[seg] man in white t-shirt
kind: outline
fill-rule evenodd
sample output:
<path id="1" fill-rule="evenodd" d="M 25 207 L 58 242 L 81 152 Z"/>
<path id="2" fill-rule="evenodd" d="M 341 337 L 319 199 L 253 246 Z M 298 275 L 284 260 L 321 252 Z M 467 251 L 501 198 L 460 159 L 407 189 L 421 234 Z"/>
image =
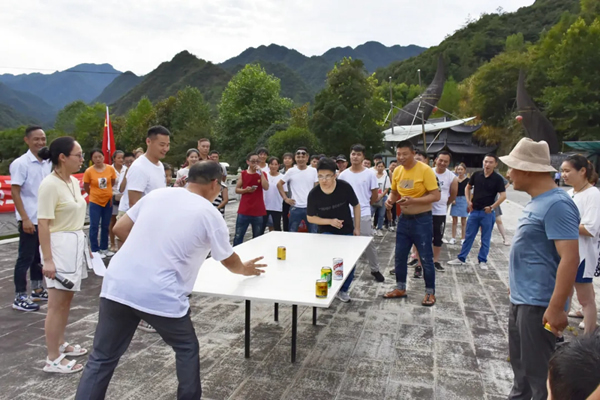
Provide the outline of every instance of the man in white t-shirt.
<path id="1" fill-rule="evenodd" d="M 161 126 L 153 126 L 148 130 L 146 139 L 147 149 L 146 153 L 135 160 L 131 166 L 126 172 L 124 180 L 126 180 L 124 193 L 119 205 L 119 218 L 124 215 L 127 210 L 132 207 L 144 196 L 156 189 L 164 188 L 166 179 L 165 171 L 161 161 L 166 155 L 170 148 L 170 134 L 169 130 Z"/>
<path id="2" fill-rule="evenodd" d="M 377 180 L 376 173 L 362 164 L 365 159 L 365 147 L 359 144 L 355 144 L 351 148 L 350 158 L 351 166 L 339 175 L 338 179 L 343 180 L 350 184 L 358 198 L 361 208 L 361 217 L 360 230 L 361 236 L 372 236 L 371 209 L 371 205 L 377 201 L 379 185 Z M 371 269 L 371 273 L 378 282 L 384 282 L 384 278 L 380 271 L 375 245 L 372 241 L 368 246 L 365 253 Z"/>
<path id="3" fill-rule="evenodd" d="M 258 166 L 259 169 L 266 174 L 268 174 L 270 170 L 267 161 L 269 157 L 269 154 L 268 149 L 264 148 L 266 147 L 261 147 L 255 152 L 258 156 L 259 161 Z"/>
<path id="4" fill-rule="evenodd" d="M 437 271 L 444 273 L 445 269 L 439 262 L 443 241 L 443 237 L 445 229 L 447 212 L 448 207 L 455 200 L 458 190 L 458 179 L 451 171 L 447 169 L 451 161 L 451 154 L 447 151 L 441 151 L 436 155 L 434 172 L 438 180 L 438 185 L 441 192 L 441 196 L 440 200 L 432 204 L 433 232 L 433 244 L 434 266 Z"/>
<path id="5" fill-rule="evenodd" d="M 299 228 L 301 221 L 304 221 L 310 233 L 317 233 L 317 226 L 308 222 L 307 215 L 307 203 L 308 195 L 313 188 L 318 183 L 317 170 L 307 165 L 309 158 L 307 147 L 299 147 L 295 153 L 296 166 L 287 171 L 277 185 L 279 191 L 285 203 L 290 204 L 289 229 L 290 232 L 297 232 Z M 292 197 L 290 199 L 284 190 L 284 184 L 291 188 Z"/>
<path id="6" fill-rule="evenodd" d="M 229 243 L 229 231 L 222 216 L 212 203 L 221 191 L 221 167 L 213 161 L 203 161 L 190 168 L 187 188 L 156 190 L 143 198 L 118 221 L 114 229 L 116 235 L 126 242 L 112 259 L 103 281 L 97 327 L 94 338 L 94 346 L 84 370 L 76 395 L 76 400 L 103 399 L 110 380 L 120 358 L 128 348 L 140 320 L 144 319 L 153 325 L 166 343 L 172 346 L 176 355 L 176 367 L 178 380 L 177 399 L 201 399 L 199 344 L 190 316 L 189 297 L 203 261 L 209 253 L 233 273 L 249 276 L 259 275 L 265 271 L 257 268 L 265 266 L 257 263 L 262 257 L 243 263 Z"/>

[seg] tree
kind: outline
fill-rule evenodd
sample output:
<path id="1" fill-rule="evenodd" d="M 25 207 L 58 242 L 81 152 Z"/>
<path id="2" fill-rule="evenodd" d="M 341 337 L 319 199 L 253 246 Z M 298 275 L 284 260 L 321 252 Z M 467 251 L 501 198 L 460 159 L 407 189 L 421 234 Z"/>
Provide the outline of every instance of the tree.
<path id="1" fill-rule="evenodd" d="M 311 132 L 305 128 L 295 126 L 291 126 L 287 130 L 278 132 L 269 138 L 267 143 L 271 155 L 277 156 L 281 158 L 285 152 L 293 151 L 299 147 L 303 146 L 307 148 L 310 154 L 314 154 L 320 152 L 321 150 L 317 137 Z"/>
<path id="2" fill-rule="evenodd" d="M 148 98 L 144 97 L 138 103 L 136 107 L 128 111 L 126 117 L 126 121 L 119 136 L 115 138 L 117 148 L 122 149 L 125 151 L 132 151 L 137 148 L 144 145 L 148 128 L 153 125 L 155 118 L 154 110 L 152 104 Z"/>
<path id="3" fill-rule="evenodd" d="M 258 64 L 249 64 L 237 73 L 228 84 L 222 95 L 221 101 L 218 106 L 219 116 L 217 123 L 217 138 L 222 149 L 231 156 L 233 162 L 244 160 L 247 153 L 253 151 L 261 134 L 274 123 L 284 121 L 293 103 L 289 99 L 280 97 L 280 79 L 266 73 L 264 69 Z"/>
<path id="4" fill-rule="evenodd" d="M 313 117 L 309 125 L 311 130 L 316 135 L 327 154 L 347 154 L 352 144 L 360 143 L 366 146 L 368 154 L 376 152 L 383 148 L 383 138 L 382 129 L 378 122 L 385 113 L 387 105 L 376 93 L 377 80 L 372 76 L 368 76 L 364 67 L 362 61 L 345 58 L 328 73 L 326 86 L 316 97 Z"/>
<path id="5" fill-rule="evenodd" d="M 104 124 L 106 113 L 106 105 L 102 103 L 96 103 L 90 106 L 86 106 L 77 116 L 75 120 L 75 132 L 72 134 L 80 144 L 84 152 L 88 153 L 93 149 L 102 147 Z M 104 160 L 108 163 L 111 160 Z"/>
<path id="6" fill-rule="evenodd" d="M 84 111 L 87 107 L 86 103 L 79 100 L 68 104 L 58 113 L 54 126 L 58 131 L 63 132 L 68 135 L 73 135 L 76 129 L 75 122 L 78 115 Z"/>
<path id="7" fill-rule="evenodd" d="M 445 112 L 450 113 L 456 115 L 460 113 L 460 102 L 461 94 L 459 90 L 458 85 L 454 79 L 450 77 L 445 83 L 442 95 L 437 105 L 438 111 L 431 116 L 435 117 L 439 117 L 448 116 Z"/>

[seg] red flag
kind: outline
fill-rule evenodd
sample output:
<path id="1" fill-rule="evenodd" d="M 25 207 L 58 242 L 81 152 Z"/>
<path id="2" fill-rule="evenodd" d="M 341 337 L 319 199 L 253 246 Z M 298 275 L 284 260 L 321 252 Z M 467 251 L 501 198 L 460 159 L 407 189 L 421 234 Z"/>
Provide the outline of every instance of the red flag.
<path id="1" fill-rule="evenodd" d="M 106 108 L 106 114 L 104 128 L 102 148 L 106 164 L 112 164 L 112 160 L 111 157 L 115 150 L 116 150 L 115 146 L 114 133 L 111 125 L 108 106 Z"/>

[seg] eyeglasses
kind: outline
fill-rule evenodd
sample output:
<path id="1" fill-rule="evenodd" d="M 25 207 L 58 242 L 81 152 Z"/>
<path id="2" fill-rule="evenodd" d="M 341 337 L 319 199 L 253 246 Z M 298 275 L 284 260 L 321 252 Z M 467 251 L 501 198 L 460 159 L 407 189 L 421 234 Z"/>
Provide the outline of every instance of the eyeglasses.
<path id="1" fill-rule="evenodd" d="M 68 156 L 71 157 L 76 157 L 82 159 L 86 158 L 85 157 L 85 153 L 80 153 L 82 154 L 72 154 Z"/>
<path id="2" fill-rule="evenodd" d="M 258 160 L 248 160 L 248 163 L 253 164 L 255 164 L 259 162 Z"/>
<path id="3" fill-rule="evenodd" d="M 324 175 L 318 175 L 318 180 L 329 180 L 333 178 L 334 178 L 335 175 L 328 175 L 322 176 Z"/>
<path id="4" fill-rule="evenodd" d="M 297 150 L 296 155 L 307 155 L 307 152 L 305 151 L 298 151 Z"/>

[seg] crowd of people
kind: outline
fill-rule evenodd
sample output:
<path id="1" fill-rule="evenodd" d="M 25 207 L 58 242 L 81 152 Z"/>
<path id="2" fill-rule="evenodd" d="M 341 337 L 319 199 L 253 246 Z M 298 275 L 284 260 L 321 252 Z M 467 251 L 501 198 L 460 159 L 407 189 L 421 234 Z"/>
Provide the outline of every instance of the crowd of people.
<path id="1" fill-rule="evenodd" d="M 383 236 L 384 229 L 395 233 L 394 289 L 382 295 L 388 300 L 407 297 L 408 266 L 414 266 L 414 278 L 424 277 L 425 289 L 422 306 L 436 305 L 436 273 L 465 266 L 478 233 L 482 232 L 476 266 L 486 271 L 493 227 L 497 224 L 504 243 L 511 246 L 509 261 L 509 352 L 515 379 L 510 399 L 546 399 L 549 391 L 553 399 L 572 398 L 576 390 L 591 395 L 600 378 L 582 374 L 588 381 L 573 389 L 566 380 L 578 378 L 564 365 L 579 357 L 599 355 L 596 306 L 592 279 L 599 263 L 600 193 L 595 186 L 599 178 L 590 162 L 581 155 L 568 156 L 561 166 L 562 180 L 572 188 L 567 192 L 557 187 L 547 143 L 522 139 L 508 156 L 485 155 L 482 168 L 469 176 L 466 166 L 459 162 L 451 172 L 452 154 L 444 150 L 436 154 L 431 168 L 427 154 L 405 141 L 396 144 L 396 157 L 386 166 L 380 154 L 368 161 L 365 146 L 353 144 L 347 156 L 310 155 L 305 146 L 283 155 L 281 162 L 263 147 L 246 156 L 247 167 L 238 176 L 234 192 L 240 196 L 232 246 L 242 243 L 250 225 L 255 238 L 269 230 L 357 236 Z M 48 309 L 45 325 L 47 356 L 44 371 L 56 373 L 83 372 L 76 399 L 103 399 L 114 370 L 137 329 L 157 333 L 175 350 L 179 398 L 200 399 L 199 346 L 190 317 L 189 298 L 201 262 L 209 253 L 233 273 L 258 276 L 265 271 L 260 258 L 242 262 L 230 244 L 229 231 L 223 217 L 228 203 L 227 170 L 208 139 L 199 139 L 198 147 L 187 151 L 184 165 L 176 171 L 162 161 L 170 148 L 170 131 L 160 125 L 148 129 L 145 150 L 114 151 L 110 165 L 100 150 L 93 150 L 83 178 L 83 189 L 89 196 L 89 235 L 83 233 L 87 205 L 75 175 L 85 162 L 81 146 L 71 137 L 56 138 L 47 148 L 45 133 L 40 126 L 27 127 L 24 138 L 30 150 L 10 165 L 12 189 L 19 229 L 19 251 L 15 269 L 15 310 L 38 311 L 40 302 L 47 301 Z M 111 258 L 102 286 L 98 324 L 92 352 L 85 366 L 69 358 L 85 355 L 89 350 L 65 340 L 65 331 L 73 294 L 80 289 L 92 257 Z M 515 190 L 527 192 L 532 198 L 523 211 L 511 244 L 507 239 L 499 215 L 510 183 Z M 553 352 L 568 324 L 567 315 L 580 319 L 585 339 L 564 344 L 560 351 Z M 371 241 L 364 254 L 375 282 L 384 282 L 375 241 Z M 458 244 L 462 247 L 456 258 L 443 266 L 440 259 L 443 243 Z M 343 302 L 350 301 L 350 288 L 355 274 L 353 269 L 336 297 Z M 447 215 L 452 217 L 451 240 L 444 241 Z M 506 178 L 496 172 L 500 160 L 510 169 Z M 572 309 L 570 299 L 576 292 L 581 310 Z M 27 269 L 30 274 L 30 293 L 27 289 Z"/>

